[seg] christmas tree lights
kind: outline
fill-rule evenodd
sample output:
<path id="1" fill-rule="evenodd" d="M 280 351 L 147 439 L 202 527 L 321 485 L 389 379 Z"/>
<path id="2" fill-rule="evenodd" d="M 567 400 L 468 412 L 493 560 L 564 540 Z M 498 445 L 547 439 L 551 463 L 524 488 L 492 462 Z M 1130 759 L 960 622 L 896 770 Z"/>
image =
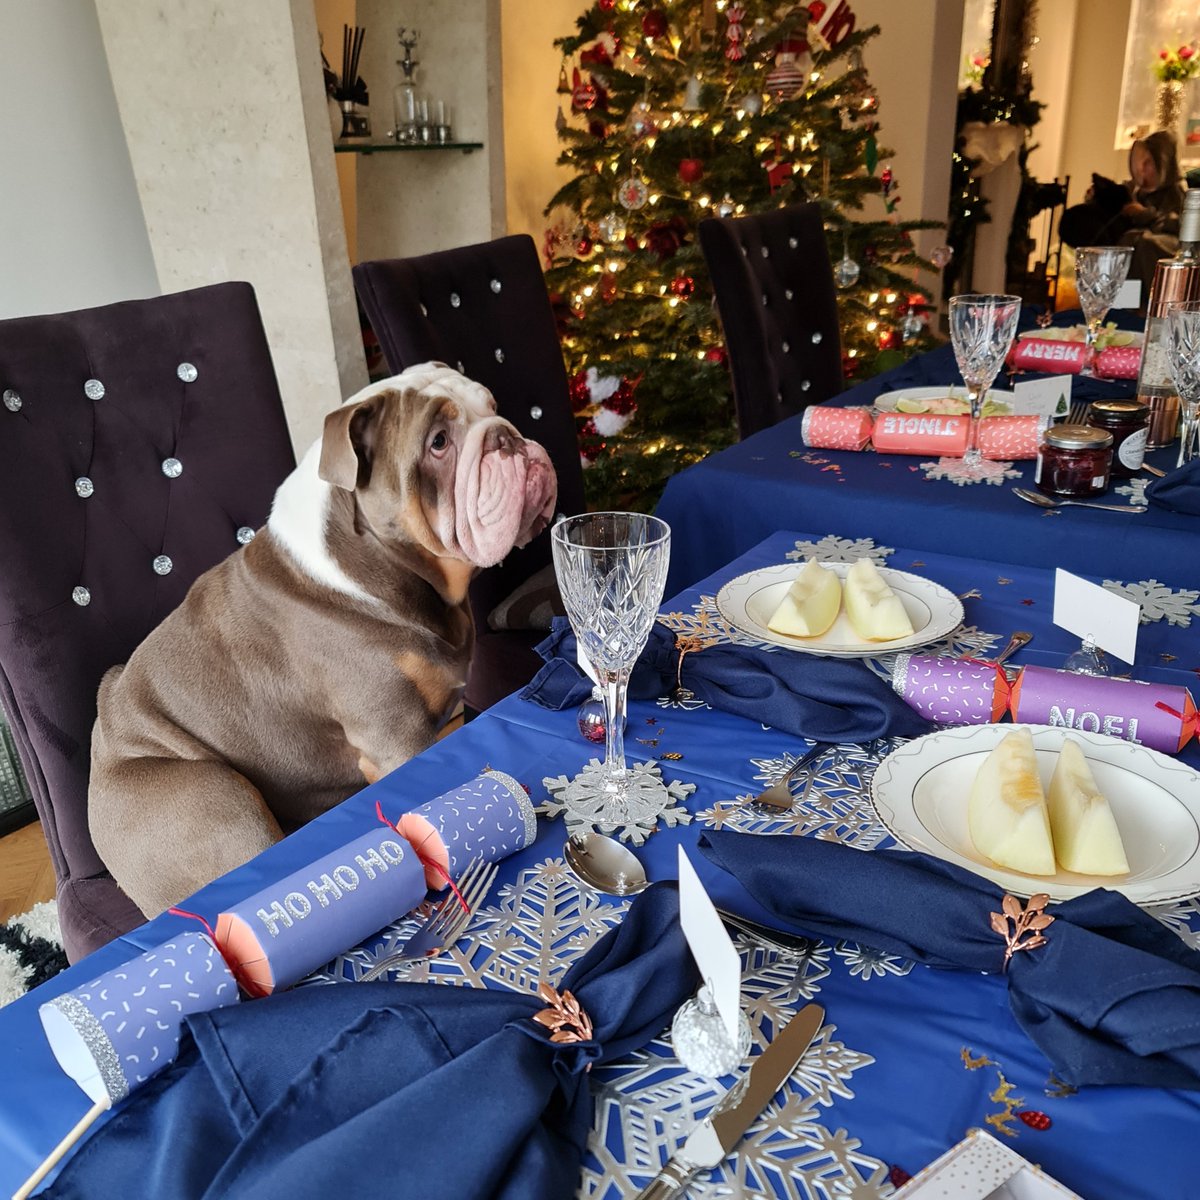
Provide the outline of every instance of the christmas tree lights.
<path id="1" fill-rule="evenodd" d="M 821 204 L 839 291 L 843 369 L 848 383 L 868 376 L 931 344 L 927 326 L 928 297 L 914 282 L 918 269 L 932 269 L 914 251 L 911 232 L 931 224 L 898 219 L 899 185 L 877 140 L 878 104 L 860 55 L 878 27 L 857 31 L 849 3 L 795 5 L 766 0 L 598 0 L 577 19 L 577 32 L 555 42 L 563 54 L 558 132 L 564 147 L 558 161 L 575 173 L 547 205 L 547 280 L 558 312 L 591 504 L 597 507 L 650 507 L 670 475 L 736 439 L 723 337 L 696 232 L 700 219 L 750 214 L 812 199 Z M 882 196 L 885 217 L 873 221 L 860 216 L 869 196 Z"/>

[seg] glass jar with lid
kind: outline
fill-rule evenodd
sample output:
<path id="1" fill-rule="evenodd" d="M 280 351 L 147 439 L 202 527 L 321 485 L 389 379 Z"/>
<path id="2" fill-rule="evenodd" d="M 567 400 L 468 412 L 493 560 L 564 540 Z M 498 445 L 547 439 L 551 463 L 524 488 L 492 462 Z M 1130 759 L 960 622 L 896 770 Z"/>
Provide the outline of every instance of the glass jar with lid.
<path id="1" fill-rule="evenodd" d="M 1101 400 L 1091 403 L 1088 418 L 1089 426 L 1110 432 L 1113 436 L 1111 475 L 1115 478 L 1130 478 L 1142 468 L 1147 441 L 1150 410 L 1148 406 L 1135 400 Z"/>
<path id="2" fill-rule="evenodd" d="M 1108 488 L 1112 459 L 1113 435 L 1108 431 L 1085 425 L 1064 424 L 1047 428 L 1043 434 L 1035 466 L 1035 484 L 1044 494 L 1073 498 L 1090 498 L 1101 494 Z"/>

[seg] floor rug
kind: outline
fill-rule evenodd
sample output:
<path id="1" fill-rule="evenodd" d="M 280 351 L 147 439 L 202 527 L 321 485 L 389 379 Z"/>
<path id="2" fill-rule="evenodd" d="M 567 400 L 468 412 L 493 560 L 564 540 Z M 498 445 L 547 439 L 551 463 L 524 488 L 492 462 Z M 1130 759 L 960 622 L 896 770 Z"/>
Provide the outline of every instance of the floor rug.
<path id="1" fill-rule="evenodd" d="M 11 1002 L 66 968 L 68 964 L 62 945 L 55 900 L 39 903 L 28 912 L 12 918 L 0 927 L 0 1007 Z"/>

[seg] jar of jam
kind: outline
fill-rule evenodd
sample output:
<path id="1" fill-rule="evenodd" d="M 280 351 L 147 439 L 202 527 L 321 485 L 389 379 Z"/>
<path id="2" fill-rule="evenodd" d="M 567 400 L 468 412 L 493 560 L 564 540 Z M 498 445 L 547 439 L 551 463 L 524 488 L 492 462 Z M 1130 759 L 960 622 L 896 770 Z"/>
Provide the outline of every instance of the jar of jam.
<path id="1" fill-rule="evenodd" d="M 1148 437 L 1149 407 L 1134 400 L 1103 400 L 1093 402 L 1090 407 L 1088 421 L 1089 426 L 1107 431 L 1113 435 L 1113 452 L 1111 475 L 1115 478 L 1129 478 L 1141 470 Z"/>
<path id="2" fill-rule="evenodd" d="M 1112 458 L 1113 435 L 1107 431 L 1084 425 L 1064 424 L 1047 428 L 1043 434 L 1036 461 L 1035 483 L 1039 490 L 1049 495 L 1076 498 L 1088 498 L 1102 494 L 1108 487 Z"/>

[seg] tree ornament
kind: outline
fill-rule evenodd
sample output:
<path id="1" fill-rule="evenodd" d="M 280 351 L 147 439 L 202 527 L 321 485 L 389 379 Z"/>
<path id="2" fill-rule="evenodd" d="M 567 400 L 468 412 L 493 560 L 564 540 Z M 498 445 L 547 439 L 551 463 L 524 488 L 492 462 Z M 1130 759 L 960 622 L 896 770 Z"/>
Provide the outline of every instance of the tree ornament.
<path id="1" fill-rule="evenodd" d="M 557 132 L 561 134 L 567 125 L 567 120 L 563 112 L 561 105 L 559 105 L 555 121 L 555 127 Z"/>
<path id="2" fill-rule="evenodd" d="M 863 250 L 865 262 L 869 265 L 874 265 L 878 260 L 878 248 L 873 244 L 867 244 Z"/>
<path id="3" fill-rule="evenodd" d="M 580 52 L 580 65 L 604 68 L 613 66 L 612 55 L 619 45 L 611 33 L 601 33 L 594 44 Z"/>
<path id="4" fill-rule="evenodd" d="M 631 108 L 626 121 L 626 127 L 632 137 L 636 140 L 640 140 L 650 136 L 657 132 L 657 124 L 650 104 L 644 99 L 635 103 Z"/>
<path id="5" fill-rule="evenodd" d="M 766 170 L 770 192 L 774 192 L 785 185 L 792 177 L 796 170 L 796 164 L 784 161 L 782 157 L 781 140 L 778 134 L 775 138 L 775 148 L 772 158 L 765 161 L 763 165 Z"/>
<path id="6" fill-rule="evenodd" d="M 889 350 L 893 349 L 896 343 L 896 330 L 887 327 L 879 332 L 877 340 L 878 345 L 881 350 Z"/>
<path id="7" fill-rule="evenodd" d="M 726 15 L 728 23 L 726 31 L 727 44 L 724 53 L 726 58 L 732 62 L 737 62 L 745 57 L 744 43 L 745 39 L 745 33 L 742 24 L 745 18 L 745 8 L 738 3 L 727 8 Z"/>
<path id="8" fill-rule="evenodd" d="M 673 216 L 668 220 L 651 226 L 646 232 L 646 246 L 662 261 L 666 261 L 672 257 L 686 241 L 688 226 L 686 221 L 680 216 Z"/>
<path id="9" fill-rule="evenodd" d="M 598 0 L 598 6 L 601 11 L 608 12 L 614 8 L 615 0 Z"/>
<path id="10" fill-rule="evenodd" d="M 597 89 L 591 79 L 584 80 L 578 68 L 573 70 L 572 107 L 573 111 L 580 112 L 592 109 L 597 104 Z"/>
<path id="11" fill-rule="evenodd" d="M 848 242 L 844 238 L 843 245 L 843 257 L 835 264 L 833 272 L 836 285 L 842 290 L 853 286 L 857 283 L 861 273 L 861 266 L 849 255 Z"/>
<path id="12" fill-rule="evenodd" d="M 597 118 L 592 118 L 588 124 L 588 130 L 590 134 L 598 140 L 602 141 L 608 136 L 608 128 L 604 121 Z"/>
<path id="13" fill-rule="evenodd" d="M 636 176 L 630 176 L 619 185 L 617 194 L 618 200 L 622 207 L 630 211 L 640 210 L 646 205 L 649 193 L 646 183 L 640 178 Z"/>
<path id="14" fill-rule="evenodd" d="M 577 414 L 587 407 L 591 402 L 591 395 L 587 377 L 585 372 L 577 372 L 569 379 L 569 393 L 573 412 Z"/>
<path id="15" fill-rule="evenodd" d="M 612 437 L 622 432 L 632 419 L 632 410 L 627 413 L 618 412 L 607 402 L 600 406 L 596 411 L 593 417 L 593 422 L 598 434 L 604 437 Z"/>
<path id="16" fill-rule="evenodd" d="M 603 400 L 603 406 L 620 415 L 628 416 L 635 412 L 637 407 L 635 396 L 635 389 L 636 379 L 632 382 L 627 379 L 622 378 L 612 394 Z"/>
<path id="17" fill-rule="evenodd" d="M 918 313 L 909 309 L 903 320 L 900 330 L 902 340 L 906 343 L 913 341 L 920 336 L 924 329 L 924 321 Z"/>
<path id="18" fill-rule="evenodd" d="M 680 179 L 687 183 L 695 183 L 702 179 L 704 174 L 704 165 L 701 159 L 694 158 L 681 159 L 678 165 L 678 172 Z"/>
<path id="19" fill-rule="evenodd" d="M 606 303 L 610 303 L 615 299 L 617 292 L 617 283 L 615 274 L 611 272 L 606 272 L 601 275 L 598 287 L 598 292 L 602 301 Z"/>
<path id="20" fill-rule="evenodd" d="M 687 112 L 701 111 L 703 107 L 701 95 L 702 82 L 698 75 L 692 75 L 685 86 L 685 93 L 683 102 L 680 110 Z"/>
<path id="21" fill-rule="evenodd" d="M 645 13 L 642 19 L 642 28 L 644 36 L 650 39 L 660 38 L 666 34 L 668 27 L 668 20 L 666 14 L 661 9 L 652 9 Z"/>
<path id="22" fill-rule="evenodd" d="M 603 744 L 606 740 L 605 711 L 603 701 L 603 693 L 599 687 L 594 687 L 590 696 L 581 703 L 577 711 L 577 724 L 580 734 L 586 741 L 596 744 Z"/>
<path id="23" fill-rule="evenodd" d="M 687 299 L 691 297 L 695 289 L 695 284 L 694 279 L 690 276 L 682 275 L 674 278 L 669 285 L 669 289 L 673 295 L 682 299 Z"/>
<path id="24" fill-rule="evenodd" d="M 731 216 L 735 213 L 736 209 L 735 203 L 730 195 L 726 194 L 721 201 L 713 206 L 713 210 L 719 218 L 727 218 Z"/>
<path id="25" fill-rule="evenodd" d="M 735 108 L 739 109 L 750 115 L 755 116 L 759 115 L 762 111 L 763 107 L 763 98 L 760 93 L 754 92 L 746 95 L 739 100 L 735 102 Z"/>
<path id="26" fill-rule="evenodd" d="M 567 74 L 567 59 L 565 57 L 560 66 L 560 73 L 557 88 L 557 94 L 570 94 L 572 90 Z"/>
<path id="27" fill-rule="evenodd" d="M 578 238 L 576 245 L 576 251 L 579 257 L 584 258 L 588 257 L 592 252 L 594 248 L 594 244 L 592 240 L 589 236 L 585 235 Z"/>
<path id="28" fill-rule="evenodd" d="M 864 162 L 868 175 L 873 175 L 878 163 L 878 147 L 876 139 L 872 132 L 867 138 L 864 147 Z"/>
<path id="29" fill-rule="evenodd" d="M 597 223 L 597 228 L 600 235 L 607 244 L 614 245 L 624 240 L 627 230 L 627 223 L 623 214 L 614 210 L 601 217 Z"/>
<path id="30" fill-rule="evenodd" d="M 820 22 L 826 11 L 826 4 L 821 0 L 813 0 L 808 4 L 807 9 L 810 20 L 814 22 Z"/>
<path id="31" fill-rule="evenodd" d="M 705 351 L 704 357 L 706 362 L 721 364 L 726 361 L 726 351 L 721 345 L 716 347 L 712 347 Z"/>
<path id="32" fill-rule="evenodd" d="M 808 43 L 805 39 L 789 38 L 780 42 L 775 51 L 774 64 L 765 81 L 767 92 L 778 102 L 790 100 L 801 93 L 811 65 L 811 57 Z"/>
<path id="33" fill-rule="evenodd" d="M 934 248 L 930 254 L 930 260 L 937 269 L 942 270 L 949 265 L 953 257 L 953 249 L 947 245 L 943 245 Z"/>

